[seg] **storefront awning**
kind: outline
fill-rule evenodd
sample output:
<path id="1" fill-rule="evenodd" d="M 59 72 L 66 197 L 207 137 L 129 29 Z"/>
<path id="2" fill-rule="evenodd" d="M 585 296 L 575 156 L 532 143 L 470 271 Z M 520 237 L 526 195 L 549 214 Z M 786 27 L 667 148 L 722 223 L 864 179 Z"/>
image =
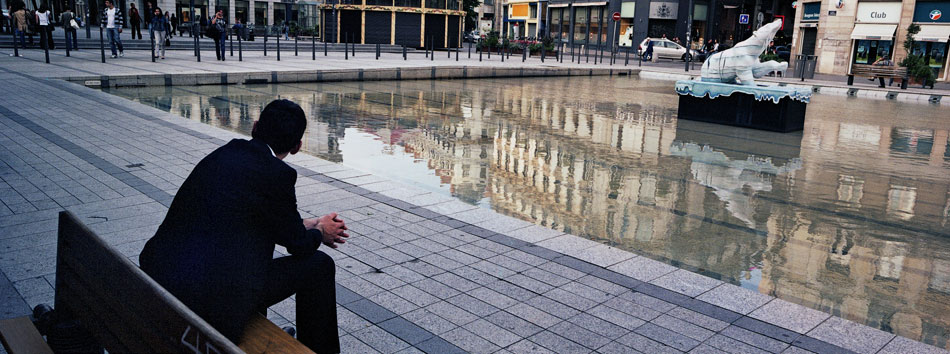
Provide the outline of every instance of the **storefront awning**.
<path id="1" fill-rule="evenodd" d="M 549 4 L 548 7 L 550 8 L 554 8 L 567 7 L 570 5 L 567 3 L 559 3 L 555 4 Z"/>
<path id="2" fill-rule="evenodd" d="M 851 35 L 851 39 L 887 40 L 892 40 L 894 36 L 897 26 L 896 24 L 857 24 L 856 23 Z"/>
<path id="3" fill-rule="evenodd" d="M 915 41 L 932 42 L 948 42 L 948 38 L 950 38 L 950 25 L 921 25 L 921 31 L 914 36 Z"/>
<path id="4" fill-rule="evenodd" d="M 607 5 L 607 2 L 585 2 L 581 3 L 575 3 L 574 6 L 575 7 L 598 6 L 603 6 Z"/>

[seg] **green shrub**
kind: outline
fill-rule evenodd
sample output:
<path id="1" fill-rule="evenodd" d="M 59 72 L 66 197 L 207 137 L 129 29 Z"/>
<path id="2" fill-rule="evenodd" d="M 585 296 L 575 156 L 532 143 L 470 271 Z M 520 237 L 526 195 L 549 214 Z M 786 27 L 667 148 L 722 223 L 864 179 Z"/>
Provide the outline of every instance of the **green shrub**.
<path id="1" fill-rule="evenodd" d="M 912 55 L 916 42 L 913 36 L 920 31 L 920 26 L 916 24 L 912 24 L 908 27 L 908 31 L 905 38 L 904 47 L 908 55 L 898 65 L 907 68 L 908 76 L 915 78 L 925 86 L 932 85 L 936 81 L 936 76 L 933 70 L 925 61 L 923 55 Z"/>
<path id="2" fill-rule="evenodd" d="M 780 58 L 777 54 L 765 52 L 759 56 L 760 61 L 763 62 L 772 61 L 772 60 L 780 62 L 784 62 L 784 60 Z"/>

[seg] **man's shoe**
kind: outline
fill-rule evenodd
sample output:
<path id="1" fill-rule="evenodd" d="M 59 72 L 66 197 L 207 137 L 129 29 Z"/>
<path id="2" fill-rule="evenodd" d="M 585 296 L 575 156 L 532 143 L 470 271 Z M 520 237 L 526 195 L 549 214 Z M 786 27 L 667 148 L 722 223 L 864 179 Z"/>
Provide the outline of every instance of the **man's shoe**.
<path id="1" fill-rule="evenodd" d="M 291 326 L 288 326 L 281 328 L 292 337 L 295 337 L 296 333 L 296 331 L 295 327 Z"/>
<path id="2" fill-rule="evenodd" d="M 115 55 L 111 55 L 110 58 L 114 58 L 113 59 L 118 57 Z"/>
<path id="3" fill-rule="evenodd" d="M 120 51 L 119 54 L 120 57 L 124 57 L 124 52 Z"/>

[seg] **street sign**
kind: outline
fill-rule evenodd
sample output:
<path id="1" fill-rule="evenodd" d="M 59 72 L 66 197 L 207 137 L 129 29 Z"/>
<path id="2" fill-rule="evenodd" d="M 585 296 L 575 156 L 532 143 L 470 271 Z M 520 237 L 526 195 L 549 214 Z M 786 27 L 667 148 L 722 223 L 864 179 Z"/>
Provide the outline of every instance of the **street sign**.
<path id="1" fill-rule="evenodd" d="M 748 14 L 740 14 L 739 17 L 739 24 L 749 24 L 749 19 L 750 15 Z"/>
<path id="2" fill-rule="evenodd" d="M 621 14 L 618 12 L 614 12 L 612 16 L 612 19 L 615 21 L 619 21 L 621 18 Z"/>

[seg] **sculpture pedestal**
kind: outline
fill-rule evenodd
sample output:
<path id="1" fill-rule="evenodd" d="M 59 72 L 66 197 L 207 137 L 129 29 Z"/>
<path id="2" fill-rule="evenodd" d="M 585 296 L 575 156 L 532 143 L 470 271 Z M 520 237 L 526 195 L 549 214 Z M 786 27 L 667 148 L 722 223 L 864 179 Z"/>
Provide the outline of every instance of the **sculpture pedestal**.
<path id="1" fill-rule="evenodd" d="M 676 83 L 676 90 L 679 95 L 679 119 L 702 121 L 770 131 L 785 132 L 799 131 L 803 129 L 807 103 L 810 98 L 810 91 L 783 87 L 759 87 L 683 80 Z"/>

